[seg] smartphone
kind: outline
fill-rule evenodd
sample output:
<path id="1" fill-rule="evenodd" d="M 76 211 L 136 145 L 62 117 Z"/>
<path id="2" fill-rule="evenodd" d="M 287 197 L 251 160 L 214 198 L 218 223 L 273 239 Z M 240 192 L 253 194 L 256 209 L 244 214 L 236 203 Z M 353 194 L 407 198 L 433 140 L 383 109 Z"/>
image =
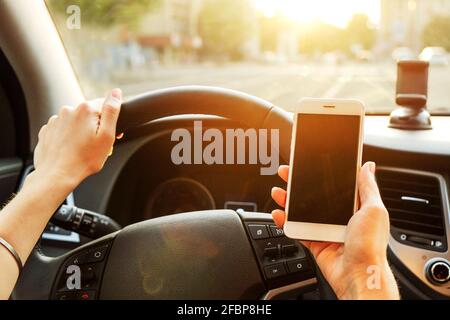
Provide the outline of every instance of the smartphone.
<path id="1" fill-rule="evenodd" d="M 364 107 L 361 102 L 354 100 L 328 99 L 303 99 L 297 108 L 295 113 L 291 144 L 290 169 L 287 189 L 286 210 L 286 220 L 284 226 L 284 232 L 290 238 L 315 241 L 336 242 L 340 243 L 344 242 L 346 225 L 353 214 L 358 208 L 357 176 L 361 166 L 364 114 Z"/>

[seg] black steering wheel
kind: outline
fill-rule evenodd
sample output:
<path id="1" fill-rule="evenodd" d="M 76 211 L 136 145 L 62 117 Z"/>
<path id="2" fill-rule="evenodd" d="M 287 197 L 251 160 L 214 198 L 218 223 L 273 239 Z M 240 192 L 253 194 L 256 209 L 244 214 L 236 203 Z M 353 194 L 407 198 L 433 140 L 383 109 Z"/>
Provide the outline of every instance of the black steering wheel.
<path id="1" fill-rule="evenodd" d="M 37 247 L 27 262 L 13 294 L 13 299 L 247 299 L 272 298 L 288 290 L 308 288 L 316 284 L 316 269 L 307 251 L 296 242 L 283 236 L 282 231 L 276 228 L 268 214 L 239 212 L 228 210 L 213 210 L 205 212 L 194 212 L 178 214 L 140 222 L 126 227 L 120 231 L 91 242 L 57 258 L 44 257 Z M 288 113 L 264 100 L 239 92 L 215 87 L 189 86 L 171 88 L 143 94 L 124 103 L 119 119 L 117 132 L 124 132 L 153 120 L 168 116 L 187 114 L 204 114 L 224 117 L 241 123 L 250 128 L 280 129 L 280 155 L 282 159 L 289 159 L 292 119 Z M 76 283 L 77 275 L 81 276 L 80 288 Z"/>

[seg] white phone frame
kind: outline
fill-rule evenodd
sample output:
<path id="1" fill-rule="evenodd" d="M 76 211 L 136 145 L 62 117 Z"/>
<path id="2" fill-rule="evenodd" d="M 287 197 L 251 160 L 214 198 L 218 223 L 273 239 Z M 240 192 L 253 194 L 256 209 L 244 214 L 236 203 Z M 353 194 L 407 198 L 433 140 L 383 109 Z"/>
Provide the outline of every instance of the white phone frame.
<path id="1" fill-rule="evenodd" d="M 320 99 L 306 98 L 301 100 L 295 112 L 291 143 L 290 166 L 292 166 L 294 158 L 296 142 L 296 136 L 298 117 L 299 114 L 320 114 L 343 115 L 356 115 L 360 116 L 360 123 L 357 160 L 355 164 L 355 169 L 358 176 L 362 159 L 362 150 L 364 131 L 364 106 L 360 101 L 343 99 Z M 346 225 L 325 224 L 289 221 L 289 205 L 292 174 L 293 170 L 290 170 L 288 179 L 286 205 L 286 218 L 284 226 L 284 232 L 286 236 L 296 239 L 316 241 L 344 243 L 345 235 Z M 355 178 L 354 213 L 358 210 L 359 204 L 357 182 Z"/>

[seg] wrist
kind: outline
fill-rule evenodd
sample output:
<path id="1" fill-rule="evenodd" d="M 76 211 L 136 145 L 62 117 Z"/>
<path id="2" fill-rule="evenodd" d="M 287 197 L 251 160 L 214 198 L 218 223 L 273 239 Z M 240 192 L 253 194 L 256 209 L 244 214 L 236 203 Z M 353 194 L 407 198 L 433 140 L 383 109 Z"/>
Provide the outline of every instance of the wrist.
<path id="1" fill-rule="evenodd" d="M 396 300 L 400 299 L 398 288 L 395 278 L 386 259 L 380 263 L 366 265 L 357 267 L 356 270 L 352 271 L 352 277 L 349 281 L 348 289 L 341 299 L 356 300 Z"/>
<path id="2" fill-rule="evenodd" d="M 69 175 L 58 174 L 53 172 L 44 172 L 37 169 L 29 174 L 25 180 L 24 184 L 24 188 L 28 187 L 35 188 L 45 192 L 49 192 L 54 195 L 59 195 L 64 197 L 64 200 L 79 184 L 79 180 Z"/>

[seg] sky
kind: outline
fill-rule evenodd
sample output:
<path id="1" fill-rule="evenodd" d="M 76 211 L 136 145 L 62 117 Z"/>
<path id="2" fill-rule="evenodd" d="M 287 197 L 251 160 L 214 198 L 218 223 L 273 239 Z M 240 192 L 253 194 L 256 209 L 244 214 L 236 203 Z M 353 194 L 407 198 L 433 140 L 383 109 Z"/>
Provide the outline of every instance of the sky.
<path id="1" fill-rule="evenodd" d="M 282 14 L 289 18 L 299 22 L 306 23 L 317 20 L 335 25 L 339 27 L 344 27 L 350 19 L 354 13 L 364 13 L 368 15 L 370 20 L 373 24 L 378 25 L 380 17 L 380 0 L 253 0 L 257 9 L 267 16 L 272 16 L 276 14 Z"/>

